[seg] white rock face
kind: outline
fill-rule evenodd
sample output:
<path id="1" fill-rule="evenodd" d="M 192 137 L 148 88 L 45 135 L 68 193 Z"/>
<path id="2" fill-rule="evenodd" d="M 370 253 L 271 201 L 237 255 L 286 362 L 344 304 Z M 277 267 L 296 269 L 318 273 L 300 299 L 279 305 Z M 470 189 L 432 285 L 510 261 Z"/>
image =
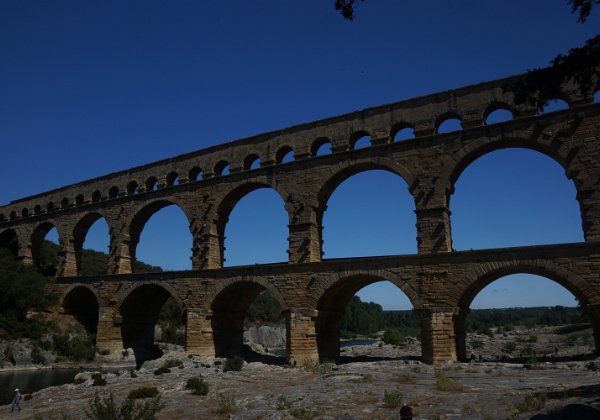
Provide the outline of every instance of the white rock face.
<path id="1" fill-rule="evenodd" d="M 258 344 L 268 352 L 274 352 L 272 350 L 285 349 L 286 345 L 286 331 L 284 326 L 280 325 L 271 326 L 265 325 L 254 325 L 244 330 L 244 343 L 251 344 L 249 345 Z"/>

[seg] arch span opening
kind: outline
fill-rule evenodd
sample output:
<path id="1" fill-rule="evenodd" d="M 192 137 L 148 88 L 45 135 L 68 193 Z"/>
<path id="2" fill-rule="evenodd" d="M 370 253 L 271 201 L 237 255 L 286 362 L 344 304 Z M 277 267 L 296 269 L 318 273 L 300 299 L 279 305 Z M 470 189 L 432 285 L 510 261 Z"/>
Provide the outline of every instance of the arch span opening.
<path id="1" fill-rule="evenodd" d="M 92 291 L 86 287 L 80 286 L 72 289 L 64 298 L 62 304 L 64 314 L 81 325 L 87 333 L 93 344 L 95 343 L 95 336 L 97 331 L 99 316 L 99 305 L 96 297 Z"/>
<path id="2" fill-rule="evenodd" d="M 371 276 L 355 276 L 337 282 L 322 295 L 318 302 L 318 316 L 315 326 L 319 358 L 322 361 L 346 362 L 391 359 L 420 359 L 421 350 L 420 339 L 420 325 L 412 312 L 412 304 L 406 294 L 397 286 L 389 281 Z M 383 341 L 381 347 L 376 343 Z"/>
<path id="3" fill-rule="evenodd" d="M 399 176 L 387 170 L 374 169 L 372 170 L 358 171 L 346 177 L 334 187 L 335 189 L 328 199 L 322 222 L 323 254 L 325 258 L 359 257 L 364 256 L 408 254 L 417 253 L 415 204 L 405 181 Z"/>
<path id="4" fill-rule="evenodd" d="M 504 361 L 522 363 L 535 363 L 549 361 L 581 360 L 594 357 L 596 350 L 594 331 L 598 331 L 598 326 L 592 317 L 588 317 L 578 306 L 579 302 L 574 294 L 566 287 L 569 283 L 562 279 L 554 280 L 540 275 L 527 273 L 517 273 L 485 280 L 473 285 L 463 297 L 460 311 L 456 319 L 455 330 L 457 342 L 457 354 L 460 360 L 489 361 Z"/>
<path id="5" fill-rule="evenodd" d="M 283 201 L 278 193 L 274 189 L 263 186 L 255 186 L 256 188 L 247 193 L 241 190 L 234 194 L 223 203 L 222 216 L 226 223 L 224 231 L 223 256 L 223 266 L 245 265 L 284 262 L 288 260 L 287 252 L 288 248 L 288 217 Z"/>
<path id="6" fill-rule="evenodd" d="M 461 174 L 454 188 L 455 192 L 450 202 L 453 242 L 453 247 L 458 250 L 493 248 L 560 243 L 580 242 L 584 241 L 579 204 L 576 199 L 577 193 L 573 182 L 566 178 L 564 169 L 554 160 L 539 152 L 522 148 L 510 148 L 490 152 L 473 161 Z"/>
<path id="7" fill-rule="evenodd" d="M 189 222 L 185 213 L 178 205 L 169 201 L 160 200 L 151 203 L 145 207 L 135 216 L 131 226 L 131 232 L 130 255 L 134 261 L 132 269 L 135 272 L 157 272 L 165 270 L 191 270 L 191 252 L 193 241 L 189 226 Z"/>
<path id="8" fill-rule="evenodd" d="M 18 238 L 15 230 L 11 229 L 6 229 L 0 233 L 0 249 L 4 249 L 5 251 L 9 253 L 15 258 L 17 259 L 19 246 L 18 242 Z"/>
<path id="9" fill-rule="evenodd" d="M 123 342 L 123 348 L 127 349 L 132 348 L 135 355 L 137 368 L 145 361 L 161 357 L 163 353 L 156 343 L 163 338 L 164 330 L 157 328 L 160 320 L 164 327 L 166 319 L 170 323 L 175 325 L 175 334 L 184 327 L 177 328 L 184 325 L 181 319 L 182 309 L 169 291 L 160 284 L 147 284 L 136 288 L 125 298 L 120 308 L 122 319 L 121 331 Z M 179 322 L 176 321 L 179 316 Z"/>
<path id="10" fill-rule="evenodd" d="M 31 249 L 34 264 L 43 275 L 48 276 L 56 276 L 60 249 L 59 244 L 59 237 L 58 232 L 54 225 L 48 222 L 44 222 L 35 229 L 31 237 Z"/>
<path id="11" fill-rule="evenodd" d="M 107 274 L 108 262 L 109 258 L 108 253 L 110 243 L 109 228 L 105 218 L 97 213 L 92 213 L 83 217 L 76 226 L 74 232 L 74 246 L 76 255 L 78 274 L 81 276 L 97 276 Z"/>
<path id="12" fill-rule="evenodd" d="M 213 312 L 211 322 L 216 357 L 244 356 L 247 360 L 257 360 L 273 363 L 283 363 L 286 343 L 285 337 L 286 332 L 281 313 L 281 302 L 264 286 L 258 283 L 247 281 L 242 281 L 230 285 L 220 292 L 213 301 L 211 308 Z"/>

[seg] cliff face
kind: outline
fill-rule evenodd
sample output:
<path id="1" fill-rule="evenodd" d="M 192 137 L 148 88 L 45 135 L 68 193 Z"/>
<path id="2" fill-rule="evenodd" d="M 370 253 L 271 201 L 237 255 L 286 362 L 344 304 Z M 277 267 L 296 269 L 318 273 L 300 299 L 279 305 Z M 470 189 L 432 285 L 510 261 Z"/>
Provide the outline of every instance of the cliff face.
<path id="1" fill-rule="evenodd" d="M 256 350 L 259 350 L 256 345 L 260 345 L 265 352 L 271 353 L 275 350 L 285 349 L 286 345 L 286 330 L 284 325 L 253 325 L 244 329 L 244 343 L 248 344 Z"/>

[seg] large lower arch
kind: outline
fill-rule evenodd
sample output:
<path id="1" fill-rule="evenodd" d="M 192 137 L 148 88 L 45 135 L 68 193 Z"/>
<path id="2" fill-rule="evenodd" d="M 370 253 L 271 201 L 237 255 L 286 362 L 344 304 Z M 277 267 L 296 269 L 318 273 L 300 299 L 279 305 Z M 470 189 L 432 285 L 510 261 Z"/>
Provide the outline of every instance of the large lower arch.
<path id="1" fill-rule="evenodd" d="M 62 300 L 62 310 L 65 315 L 70 315 L 85 328 L 88 333 L 95 336 L 97 332 L 99 316 L 99 305 L 97 296 L 92 289 L 84 285 L 76 285 L 68 290 L 65 294 Z"/>
<path id="2" fill-rule="evenodd" d="M 600 304 L 600 291 L 594 289 L 589 282 L 561 267 L 553 263 L 544 261 L 530 262 L 511 261 L 502 263 L 486 264 L 478 267 L 464 279 L 462 283 L 457 286 L 457 301 L 454 320 L 457 357 L 461 360 L 466 360 L 466 332 L 465 323 L 471 304 L 478 293 L 487 286 L 502 277 L 515 274 L 532 274 L 544 277 L 559 284 L 575 296 L 580 303 L 584 312 L 589 316 L 594 334 L 596 353 L 600 353 L 600 312 L 598 308 Z"/>
<path id="3" fill-rule="evenodd" d="M 193 242 L 193 232 L 191 232 L 191 220 L 193 220 L 193 216 L 187 212 L 185 206 L 174 200 L 165 200 L 161 199 L 149 203 L 139 210 L 132 219 L 129 228 L 129 255 L 131 259 L 131 263 L 132 271 L 135 271 L 135 261 L 141 234 L 150 218 L 155 214 L 164 208 L 171 206 L 175 206 L 183 212 L 187 220 L 190 238 L 190 246 Z M 192 256 L 190 252 L 190 257 Z"/>
<path id="4" fill-rule="evenodd" d="M 261 292 L 268 290 L 279 303 L 282 309 L 286 308 L 284 300 L 278 291 L 265 281 L 258 281 L 242 280 L 240 281 L 230 282 L 215 293 L 211 299 L 211 308 L 212 314 L 211 323 L 215 353 L 216 357 L 227 357 L 244 354 L 243 342 L 244 320 L 249 307 Z"/>
<path id="5" fill-rule="evenodd" d="M 217 207 L 216 213 L 214 217 L 211 232 L 218 237 L 218 245 L 221 267 L 224 265 L 225 257 L 225 233 L 230 214 L 238 203 L 242 199 L 249 194 L 257 190 L 267 188 L 273 189 L 282 198 L 281 193 L 275 188 L 267 183 L 261 182 L 249 182 L 236 187 L 224 195 L 220 200 Z M 282 199 L 282 206 L 285 201 Z"/>
<path id="6" fill-rule="evenodd" d="M 155 327 L 158 321 L 160 312 L 162 307 L 170 296 L 174 297 L 178 304 L 183 308 L 182 302 L 172 288 L 165 284 L 155 283 L 141 285 L 130 291 L 122 301 L 120 308 L 120 314 L 122 319 L 121 330 L 121 334 L 123 342 L 123 348 L 132 348 L 136 358 L 136 363 L 138 367 L 145 361 L 160 357 L 162 353 L 155 343 Z"/>
<path id="7" fill-rule="evenodd" d="M 317 303 L 317 309 L 318 313 L 315 328 L 319 358 L 322 361 L 328 360 L 333 361 L 339 360 L 340 352 L 339 344 L 340 338 L 340 328 L 344 315 L 345 308 L 355 294 L 364 287 L 379 281 L 389 281 L 397 286 L 399 290 L 406 294 L 414 308 L 416 297 L 411 291 L 406 291 L 395 282 L 389 279 L 374 275 L 364 274 L 362 275 L 354 275 L 342 278 L 329 285 L 320 296 Z"/>

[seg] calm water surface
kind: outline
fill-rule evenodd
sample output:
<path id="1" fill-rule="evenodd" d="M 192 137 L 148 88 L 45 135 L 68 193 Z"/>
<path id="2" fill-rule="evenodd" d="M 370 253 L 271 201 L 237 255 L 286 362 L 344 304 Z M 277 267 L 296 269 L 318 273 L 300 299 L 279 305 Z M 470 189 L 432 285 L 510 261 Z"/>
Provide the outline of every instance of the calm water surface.
<path id="1" fill-rule="evenodd" d="M 65 384 L 66 383 L 72 383 L 76 374 L 84 370 L 75 368 L 66 368 L 62 369 L 49 369 L 14 372 L 0 372 L 0 405 L 11 403 L 14 396 L 14 389 L 18 387 L 23 395 L 30 392 L 34 392 L 47 387 Z M 85 370 L 110 371 L 118 371 L 111 369 L 107 370 L 101 369 L 90 369 Z"/>

